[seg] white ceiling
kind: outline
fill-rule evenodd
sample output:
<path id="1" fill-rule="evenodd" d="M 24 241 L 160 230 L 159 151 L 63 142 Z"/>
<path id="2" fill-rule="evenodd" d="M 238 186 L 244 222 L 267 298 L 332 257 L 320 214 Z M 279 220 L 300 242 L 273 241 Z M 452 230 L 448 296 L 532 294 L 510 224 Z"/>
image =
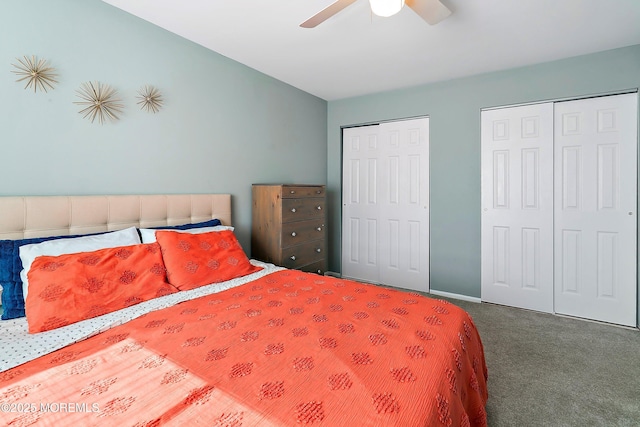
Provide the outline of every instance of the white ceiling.
<path id="1" fill-rule="evenodd" d="M 368 0 L 359 0 L 314 29 L 299 28 L 299 24 L 334 1 L 326 0 L 102 0 L 110 4 L 259 71 L 326 100 L 332 100 L 412 86 L 580 55 L 640 43 L 640 0 L 442 0 L 454 13 L 436 26 L 430 26 L 407 7 L 394 17 L 382 18 L 371 15 Z"/>

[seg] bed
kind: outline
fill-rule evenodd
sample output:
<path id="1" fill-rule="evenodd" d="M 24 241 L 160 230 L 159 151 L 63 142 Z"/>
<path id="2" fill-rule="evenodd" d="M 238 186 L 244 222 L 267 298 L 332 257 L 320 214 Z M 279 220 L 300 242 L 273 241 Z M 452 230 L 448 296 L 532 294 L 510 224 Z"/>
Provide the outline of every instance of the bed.
<path id="1" fill-rule="evenodd" d="M 261 426 L 309 425 L 330 426 L 486 426 L 487 372 L 481 339 L 469 314 L 452 304 L 415 293 L 286 269 L 246 258 L 232 231 L 230 195 L 203 195 L 0 197 L 0 243 L 14 250 L 18 241 L 22 262 L 28 264 L 25 285 L 3 281 L 3 306 L 7 289 L 20 295 L 27 316 L 0 321 L 0 425 L 89 425 L 146 426 L 166 425 Z M 132 228 L 141 239 L 140 243 L 112 239 L 133 238 Z M 35 243 L 29 239 L 77 235 Z M 101 248 L 82 247 L 98 241 Z"/>

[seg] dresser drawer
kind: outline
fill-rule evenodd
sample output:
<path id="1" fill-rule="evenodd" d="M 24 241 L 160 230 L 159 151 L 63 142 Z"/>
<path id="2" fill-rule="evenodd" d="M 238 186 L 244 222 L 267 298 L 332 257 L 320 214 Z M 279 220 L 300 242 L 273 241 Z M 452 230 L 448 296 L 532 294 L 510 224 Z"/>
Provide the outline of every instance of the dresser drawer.
<path id="1" fill-rule="evenodd" d="M 282 186 L 282 198 L 321 198 L 325 197 L 325 186 Z"/>
<path id="2" fill-rule="evenodd" d="M 303 220 L 315 218 L 325 218 L 325 199 L 317 198 L 303 198 L 301 199 L 282 199 L 282 221 L 283 223 Z"/>
<path id="3" fill-rule="evenodd" d="M 324 218 L 310 220 L 291 222 L 282 225 L 281 247 L 285 248 L 286 247 L 297 245 L 302 243 L 325 238 L 325 229 Z"/>
<path id="4" fill-rule="evenodd" d="M 326 270 L 326 260 L 321 260 L 310 264 L 299 267 L 298 269 L 305 272 L 309 272 L 324 275 L 324 274 Z"/>
<path id="5" fill-rule="evenodd" d="M 325 240 L 320 240 L 309 242 L 303 244 L 282 249 L 282 266 L 294 269 L 321 260 L 325 258 Z"/>

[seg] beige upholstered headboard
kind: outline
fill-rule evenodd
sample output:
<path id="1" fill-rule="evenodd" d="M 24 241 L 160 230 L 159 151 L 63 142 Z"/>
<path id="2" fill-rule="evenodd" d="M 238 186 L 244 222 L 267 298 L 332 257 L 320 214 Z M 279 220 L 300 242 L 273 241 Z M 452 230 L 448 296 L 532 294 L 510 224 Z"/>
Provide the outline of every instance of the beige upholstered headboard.
<path id="1" fill-rule="evenodd" d="M 0 239 L 16 239 L 62 235 L 84 234 L 116 230 L 134 226 L 140 228 L 200 222 L 217 218 L 225 225 L 231 225 L 231 198 L 229 194 L 189 194 L 185 195 L 115 195 L 93 196 L 50 196 L 0 197 Z"/>

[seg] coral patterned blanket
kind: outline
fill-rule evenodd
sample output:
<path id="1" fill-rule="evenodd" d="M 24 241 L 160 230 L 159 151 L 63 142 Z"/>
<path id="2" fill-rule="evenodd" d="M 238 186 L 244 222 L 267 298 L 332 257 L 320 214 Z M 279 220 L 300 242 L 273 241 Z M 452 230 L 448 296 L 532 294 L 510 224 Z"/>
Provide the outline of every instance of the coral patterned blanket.
<path id="1" fill-rule="evenodd" d="M 154 426 L 159 425 L 256 426 L 297 426 L 303 424 L 323 426 L 486 426 L 487 374 L 481 340 L 469 314 L 451 304 L 410 293 L 285 269 L 221 293 L 192 300 L 148 314 L 103 333 L 7 371 L 0 373 L 0 425 Z"/>

